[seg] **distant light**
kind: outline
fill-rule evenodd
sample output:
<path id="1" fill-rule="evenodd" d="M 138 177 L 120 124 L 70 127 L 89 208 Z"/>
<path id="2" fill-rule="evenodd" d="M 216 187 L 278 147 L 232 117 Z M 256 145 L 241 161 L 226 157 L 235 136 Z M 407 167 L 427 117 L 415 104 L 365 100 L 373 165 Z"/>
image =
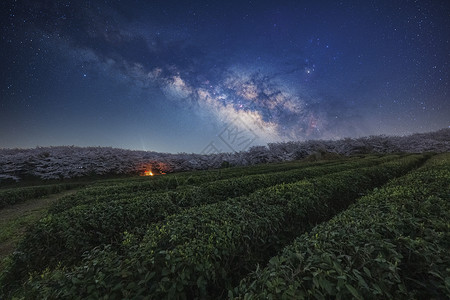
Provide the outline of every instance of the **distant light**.
<path id="1" fill-rule="evenodd" d="M 145 171 L 144 174 L 144 176 L 153 176 L 154 174 L 150 171 Z"/>

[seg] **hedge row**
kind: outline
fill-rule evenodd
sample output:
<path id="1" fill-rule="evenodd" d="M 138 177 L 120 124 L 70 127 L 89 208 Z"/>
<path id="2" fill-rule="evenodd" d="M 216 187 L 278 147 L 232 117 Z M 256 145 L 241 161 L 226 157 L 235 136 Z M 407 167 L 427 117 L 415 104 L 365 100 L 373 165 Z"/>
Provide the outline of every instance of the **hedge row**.
<path id="1" fill-rule="evenodd" d="M 165 176 L 159 176 L 157 181 L 153 182 L 153 178 L 149 178 L 150 181 L 139 183 L 128 183 L 118 184 L 114 186 L 107 186 L 93 187 L 69 196 L 56 204 L 50 209 L 50 213 L 58 213 L 69 209 L 75 206 L 86 204 L 90 205 L 108 201 L 131 199 L 137 197 L 151 197 L 155 193 L 171 191 L 176 191 L 177 204 L 190 206 L 192 201 L 196 201 L 195 197 L 200 193 L 190 191 L 194 187 L 199 187 L 203 190 L 210 190 L 203 198 L 209 197 L 215 189 L 214 194 L 224 194 L 226 198 L 234 194 L 229 191 L 235 191 L 234 195 L 239 195 L 241 187 L 250 184 L 252 180 L 265 180 L 266 184 L 270 183 L 271 178 L 277 177 L 284 178 L 290 174 L 283 174 L 291 171 L 291 174 L 295 174 L 297 170 L 301 170 L 307 168 L 333 166 L 348 162 L 352 164 L 356 161 L 362 160 L 369 161 L 386 161 L 395 159 L 401 157 L 400 155 L 390 155 L 384 157 L 372 156 L 368 156 L 364 158 L 354 158 L 351 160 L 343 159 L 331 161 L 325 161 L 310 163 L 300 162 L 293 162 L 291 167 L 289 164 L 275 165 L 272 170 L 268 166 L 250 167 L 250 171 L 241 168 L 221 170 L 206 171 L 202 171 L 201 175 L 183 175 L 181 178 Z M 181 189 L 186 196 L 180 197 Z M 241 180 L 246 180 L 247 184 L 242 184 Z M 204 202 L 197 199 L 200 204 Z M 219 201 L 213 199 L 213 203 Z M 225 188 L 224 192 L 219 189 Z"/>
<path id="2" fill-rule="evenodd" d="M 64 183 L 62 184 L 55 184 L 34 186 L 28 187 L 24 187 L 4 189 L 0 190 L 0 209 L 1 209 L 7 206 L 12 205 L 32 199 L 57 193 L 85 185 L 82 183 Z"/>
<path id="3" fill-rule="evenodd" d="M 69 271 L 63 269 L 45 273 L 38 277 L 30 279 L 25 295 L 32 297 L 67 298 L 84 298 L 88 297 L 110 299 L 139 298 L 147 297 L 152 299 L 197 298 L 214 298 L 223 297 L 225 291 L 233 286 L 243 275 L 257 264 L 265 261 L 295 236 L 307 230 L 316 224 L 329 218 L 350 204 L 362 193 L 406 172 L 421 163 L 425 158 L 421 155 L 416 155 L 374 167 L 345 171 L 295 183 L 278 185 L 258 191 L 250 196 L 189 209 L 179 214 L 169 216 L 163 223 L 150 226 L 142 242 L 135 241 L 132 235 L 128 236 L 120 250 L 112 251 L 107 247 L 95 250 L 87 254 L 81 265 Z"/>
<path id="4" fill-rule="evenodd" d="M 435 156 L 422 168 L 360 199 L 358 203 L 326 223 L 319 225 L 309 233 L 301 236 L 279 256 L 273 257 L 265 268 L 258 270 L 244 280 L 230 295 L 242 299 L 426 299 L 450 299 L 450 222 L 450 154 Z"/>
<path id="5" fill-rule="evenodd" d="M 227 199 L 249 194 L 259 189 L 272 186 L 283 183 L 292 183 L 307 178 L 358 168 L 372 166 L 385 162 L 397 159 L 401 156 L 395 155 L 391 155 L 380 158 L 370 157 L 362 159 L 355 159 L 351 161 L 340 161 L 333 163 L 323 165 L 316 165 L 304 168 L 266 174 L 259 174 L 227 179 L 204 183 L 193 189 L 185 189 L 173 195 L 172 199 L 178 206 L 185 207 L 219 202 Z"/>
<path id="6" fill-rule="evenodd" d="M 294 162 L 278 164 L 262 165 L 253 166 L 244 168 L 240 167 L 226 169 L 203 171 L 197 171 L 149 177 L 140 177 L 136 179 L 132 178 L 124 180 L 108 180 L 95 184 L 76 194 L 66 197 L 54 205 L 50 210 L 51 213 L 58 213 L 79 205 L 87 204 L 91 205 L 96 203 L 134 197 L 136 193 L 150 195 L 156 192 L 164 192 L 177 189 L 186 186 L 196 186 L 206 183 L 231 178 L 237 178 L 250 175 L 271 173 L 276 172 L 281 172 L 315 166 L 330 165 L 346 161 L 348 159 L 338 159 L 340 160 L 313 162 L 315 163 L 301 162 Z M 368 156 L 368 158 L 376 159 L 376 156 Z"/>
<path id="7" fill-rule="evenodd" d="M 391 156 L 383 158 L 376 158 L 356 159 L 350 162 L 335 164 L 330 164 L 301 169 L 296 169 L 285 172 L 270 173 L 265 175 L 253 175 L 235 179 L 222 180 L 204 184 L 194 189 L 186 189 L 175 192 L 162 193 L 149 196 L 144 194 L 138 197 L 132 197 L 121 200 L 82 205 L 57 214 L 51 214 L 41 220 L 29 231 L 24 240 L 20 243 L 14 256 L 11 268 L 15 274 L 16 278 L 33 271 L 41 271 L 48 267 L 52 268 L 59 264 L 68 266 L 80 261 L 83 253 L 97 246 L 110 244 L 114 246 L 120 244 L 125 231 L 136 234 L 144 227 L 149 224 L 164 220 L 168 215 L 181 212 L 183 207 L 191 206 L 222 201 L 232 197 L 246 195 L 258 189 L 285 182 L 294 182 L 302 179 L 350 169 L 378 164 L 382 161 L 394 159 L 398 156 Z"/>

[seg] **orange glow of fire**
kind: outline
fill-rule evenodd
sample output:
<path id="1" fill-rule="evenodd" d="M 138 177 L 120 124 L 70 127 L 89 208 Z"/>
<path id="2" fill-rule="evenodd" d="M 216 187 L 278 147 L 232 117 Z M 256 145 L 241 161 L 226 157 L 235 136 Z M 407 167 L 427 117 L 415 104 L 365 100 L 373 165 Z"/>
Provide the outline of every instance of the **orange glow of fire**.
<path id="1" fill-rule="evenodd" d="M 154 176 L 154 174 L 150 171 L 144 171 L 144 176 Z"/>

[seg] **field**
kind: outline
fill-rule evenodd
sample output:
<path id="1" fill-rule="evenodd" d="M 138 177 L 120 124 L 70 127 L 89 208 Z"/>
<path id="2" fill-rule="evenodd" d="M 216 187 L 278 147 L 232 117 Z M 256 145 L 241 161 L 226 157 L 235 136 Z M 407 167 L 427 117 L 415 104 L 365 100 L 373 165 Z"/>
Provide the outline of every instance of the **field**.
<path id="1" fill-rule="evenodd" d="M 356 156 L 311 162 L 298 161 L 151 176 L 98 180 L 89 182 L 43 185 L 0 189 L 0 211 L 40 200 L 35 198 L 63 192 L 64 196 L 57 198 L 33 219 L 9 256 L 3 260 L 0 276 L 0 299 L 300 299 L 450 299 L 450 153 L 444 154 L 401 154 Z"/>

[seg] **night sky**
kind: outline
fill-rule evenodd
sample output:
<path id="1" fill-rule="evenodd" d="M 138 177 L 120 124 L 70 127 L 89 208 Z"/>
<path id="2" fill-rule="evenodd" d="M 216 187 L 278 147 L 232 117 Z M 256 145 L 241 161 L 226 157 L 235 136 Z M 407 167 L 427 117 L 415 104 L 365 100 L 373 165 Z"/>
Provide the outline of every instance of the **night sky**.
<path id="1" fill-rule="evenodd" d="M 82 1 L 2 0 L 1 4 L 0 101 L 0 148 L 47 146 L 53 145 L 104 146 L 175 153 L 180 152 L 210 153 L 217 151 L 227 152 L 244 150 L 251 146 L 280 141 L 355 137 L 380 134 L 399 135 L 437 130 L 450 127 L 449 73 L 450 51 L 450 1 L 192 1 Z"/>

